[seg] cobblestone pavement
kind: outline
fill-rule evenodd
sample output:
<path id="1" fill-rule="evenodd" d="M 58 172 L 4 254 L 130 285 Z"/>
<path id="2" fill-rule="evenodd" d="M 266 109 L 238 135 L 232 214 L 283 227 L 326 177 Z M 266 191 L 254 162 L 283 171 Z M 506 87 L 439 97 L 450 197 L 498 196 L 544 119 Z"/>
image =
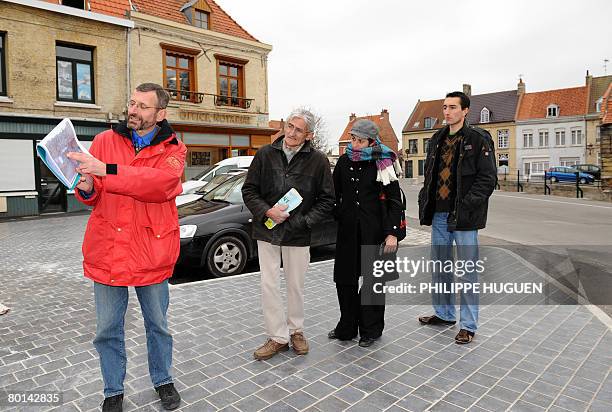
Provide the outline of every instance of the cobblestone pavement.
<path id="1" fill-rule="evenodd" d="M 612 330 L 582 305 L 490 305 L 481 307 L 481 326 L 472 345 L 460 346 L 452 341 L 458 327 L 420 327 L 415 317 L 431 312 L 428 305 L 407 304 L 387 306 L 385 335 L 369 349 L 359 348 L 355 342 L 330 341 L 326 336 L 339 318 L 335 290 L 331 277 L 333 262 L 313 263 L 307 275 L 305 295 L 307 336 L 312 350 L 306 357 L 286 352 L 264 362 L 253 361 L 251 352 L 265 340 L 257 274 L 172 286 L 169 323 L 175 338 L 174 378 L 183 398 L 182 411 L 226 410 L 315 411 L 359 410 L 524 411 L 612 411 Z M 103 388 L 96 351 L 92 344 L 95 328 L 92 284 L 82 276 L 80 247 L 87 216 L 68 216 L 53 218 L 0 223 L 0 301 L 12 309 L 0 318 L 0 391 L 63 391 L 63 403 L 57 410 L 66 411 L 99 410 Z M 133 290 L 126 318 L 126 341 L 128 356 L 124 410 L 154 411 L 162 409 L 148 377 L 145 331 Z M 425 245 L 429 236 L 424 232 L 412 231 L 407 238 Z M 21 410 L 51 409 L 21 406 Z"/>

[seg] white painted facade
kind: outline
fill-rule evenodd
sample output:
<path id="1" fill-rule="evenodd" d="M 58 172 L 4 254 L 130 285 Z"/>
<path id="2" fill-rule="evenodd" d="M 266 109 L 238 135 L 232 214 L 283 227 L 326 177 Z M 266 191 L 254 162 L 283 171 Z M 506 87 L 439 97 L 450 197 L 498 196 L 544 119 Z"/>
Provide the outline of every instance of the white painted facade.
<path id="1" fill-rule="evenodd" d="M 517 165 L 523 177 L 532 174 L 539 174 L 549 167 L 562 166 L 567 166 L 586 162 L 586 121 L 584 116 L 563 117 L 525 120 L 516 122 L 516 147 Z"/>

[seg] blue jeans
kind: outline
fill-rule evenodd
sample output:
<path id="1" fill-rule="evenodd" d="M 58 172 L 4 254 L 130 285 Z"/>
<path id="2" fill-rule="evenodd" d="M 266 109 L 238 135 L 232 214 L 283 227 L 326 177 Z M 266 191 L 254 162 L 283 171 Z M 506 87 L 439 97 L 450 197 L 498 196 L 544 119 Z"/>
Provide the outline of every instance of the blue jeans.
<path id="1" fill-rule="evenodd" d="M 460 267 L 457 262 L 471 262 L 475 264 L 479 257 L 478 250 L 478 230 L 449 232 L 447 222 L 448 213 L 435 213 L 433 217 L 432 232 L 431 261 L 442 261 L 443 267 L 445 261 L 454 261 L 457 266 L 455 266 L 455 273 L 442 271 L 436 266 L 432 274 L 432 280 L 435 285 L 445 286 L 446 290 L 450 290 L 453 283 L 478 283 L 478 274 L 473 267 L 468 270 L 462 269 L 463 273 L 458 273 Z M 460 294 L 460 328 L 475 332 L 478 325 L 479 295 L 475 293 L 461 289 Z M 456 321 L 455 298 L 455 293 L 444 293 L 432 293 L 432 303 L 436 316 L 447 321 Z M 456 260 L 453 256 L 453 241 L 457 247 Z"/>
<path id="2" fill-rule="evenodd" d="M 126 372 L 127 357 L 125 347 L 124 319 L 128 304 L 128 288 L 110 286 L 94 282 L 94 288 L 97 322 L 96 336 L 93 343 L 99 355 L 104 384 L 104 396 L 108 397 L 124 393 L 123 384 Z M 149 373 L 154 387 L 173 382 L 170 372 L 172 360 L 172 338 L 167 325 L 167 312 L 169 300 L 168 280 L 161 283 L 135 288 L 140 304 L 145 326 L 147 341 Z"/>

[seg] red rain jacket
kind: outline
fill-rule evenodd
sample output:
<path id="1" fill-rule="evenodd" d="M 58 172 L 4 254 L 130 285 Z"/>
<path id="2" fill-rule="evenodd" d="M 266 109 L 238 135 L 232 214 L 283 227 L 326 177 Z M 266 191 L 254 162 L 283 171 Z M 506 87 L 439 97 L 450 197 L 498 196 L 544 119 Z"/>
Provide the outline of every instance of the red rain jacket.
<path id="1" fill-rule="evenodd" d="M 96 282 L 113 286 L 144 286 L 159 283 L 170 277 L 180 251 L 179 228 L 175 197 L 182 192 L 181 177 L 183 173 L 186 150 L 185 145 L 177 139 L 168 122 L 164 120 L 158 124 L 161 128 L 149 146 L 136 153 L 131 140 L 131 131 L 124 122 L 96 136 L 89 152 L 96 158 L 107 164 L 107 175 L 103 177 L 94 176 L 94 193 L 85 199 L 77 189 L 74 194 L 81 202 L 94 208 L 88 222 L 82 248 L 84 259 L 83 265 L 85 276 Z"/>

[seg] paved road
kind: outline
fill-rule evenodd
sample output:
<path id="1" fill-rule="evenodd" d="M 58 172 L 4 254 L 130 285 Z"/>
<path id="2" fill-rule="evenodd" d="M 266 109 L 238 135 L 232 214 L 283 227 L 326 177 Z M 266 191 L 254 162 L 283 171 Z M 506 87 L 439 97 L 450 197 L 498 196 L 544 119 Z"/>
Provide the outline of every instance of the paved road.
<path id="1" fill-rule="evenodd" d="M 487 227 L 480 232 L 482 243 L 501 245 L 513 251 L 576 292 L 587 298 L 589 302 L 597 305 L 612 316 L 612 203 L 560 197 L 496 191 L 492 196 L 490 201 Z M 413 218 L 410 222 L 418 226 L 416 218 L 418 214 L 417 198 L 421 185 L 409 185 L 404 181 L 402 187 L 407 197 L 407 215 Z"/>
<path id="2" fill-rule="evenodd" d="M 505 240 L 509 242 L 532 245 L 612 245 L 612 203 L 606 202 L 559 197 L 496 191 L 491 198 L 490 203 L 487 228 L 481 232 L 482 235 Z M 414 217 L 418 217 L 417 195 L 421 186 L 409 185 L 404 182 L 402 186 L 408 199 L 407 215 Z"/>
<path id="3" fill-rule="evenodd" d="M 264 362 L 253 361 L 253 350 L 266 340 L 260 305 L 259 276 L 251 275 L 172 286 L 168 322 L 174 338 L 173 375 L 184 400 L 180 411 L 345 411 L 504 411 L 607 412 L 612 410 L 612 328 L 583 306 L 546 304 L 481 305 L 478 334 L 471 345 L 456 345 L 453 339 L 459 327 L 420 327 L 416 317 L 430 311 L 430 304 L 420 305 L 417 296 L 397 294 L 402 303 L 386 306 L 384 335 L 369 349 L 359 347 L 356 340 L 343 342 L 327 339 L 327 332 L 334 327 L 339 317 L 336 293 L 331 274 L 334 262 L 312 264 L 305 282 L 306 333 L 312 348 L 307 356 L 296 356 L 291 350 Z M 92 344 L 95 330 L 95 315 L 92 285 L 82 274 L 80 249 L 87 216 L 67 216 L 0 223 L 0 301 L 12 309 L 0 318 L 0 411 L 47 411 L 50 407 L 36 408 L 23 404 L 13 407 L 2 404 L 3 392 L 63 392 L 63 404 L 52 411 L 99 411 L 103 387 L 97 354 Z M 132 289 L 126 319 L 126 351 L 128 356 L 125 411 L 158 412 L 161 408 L 148 376 L 145 330 L 136 297 Z M 512 264 L 497 264 L 496 268 L 508 268 Z M 418 239 L 418 234 L 410 233 L 410 239 Z"/>

